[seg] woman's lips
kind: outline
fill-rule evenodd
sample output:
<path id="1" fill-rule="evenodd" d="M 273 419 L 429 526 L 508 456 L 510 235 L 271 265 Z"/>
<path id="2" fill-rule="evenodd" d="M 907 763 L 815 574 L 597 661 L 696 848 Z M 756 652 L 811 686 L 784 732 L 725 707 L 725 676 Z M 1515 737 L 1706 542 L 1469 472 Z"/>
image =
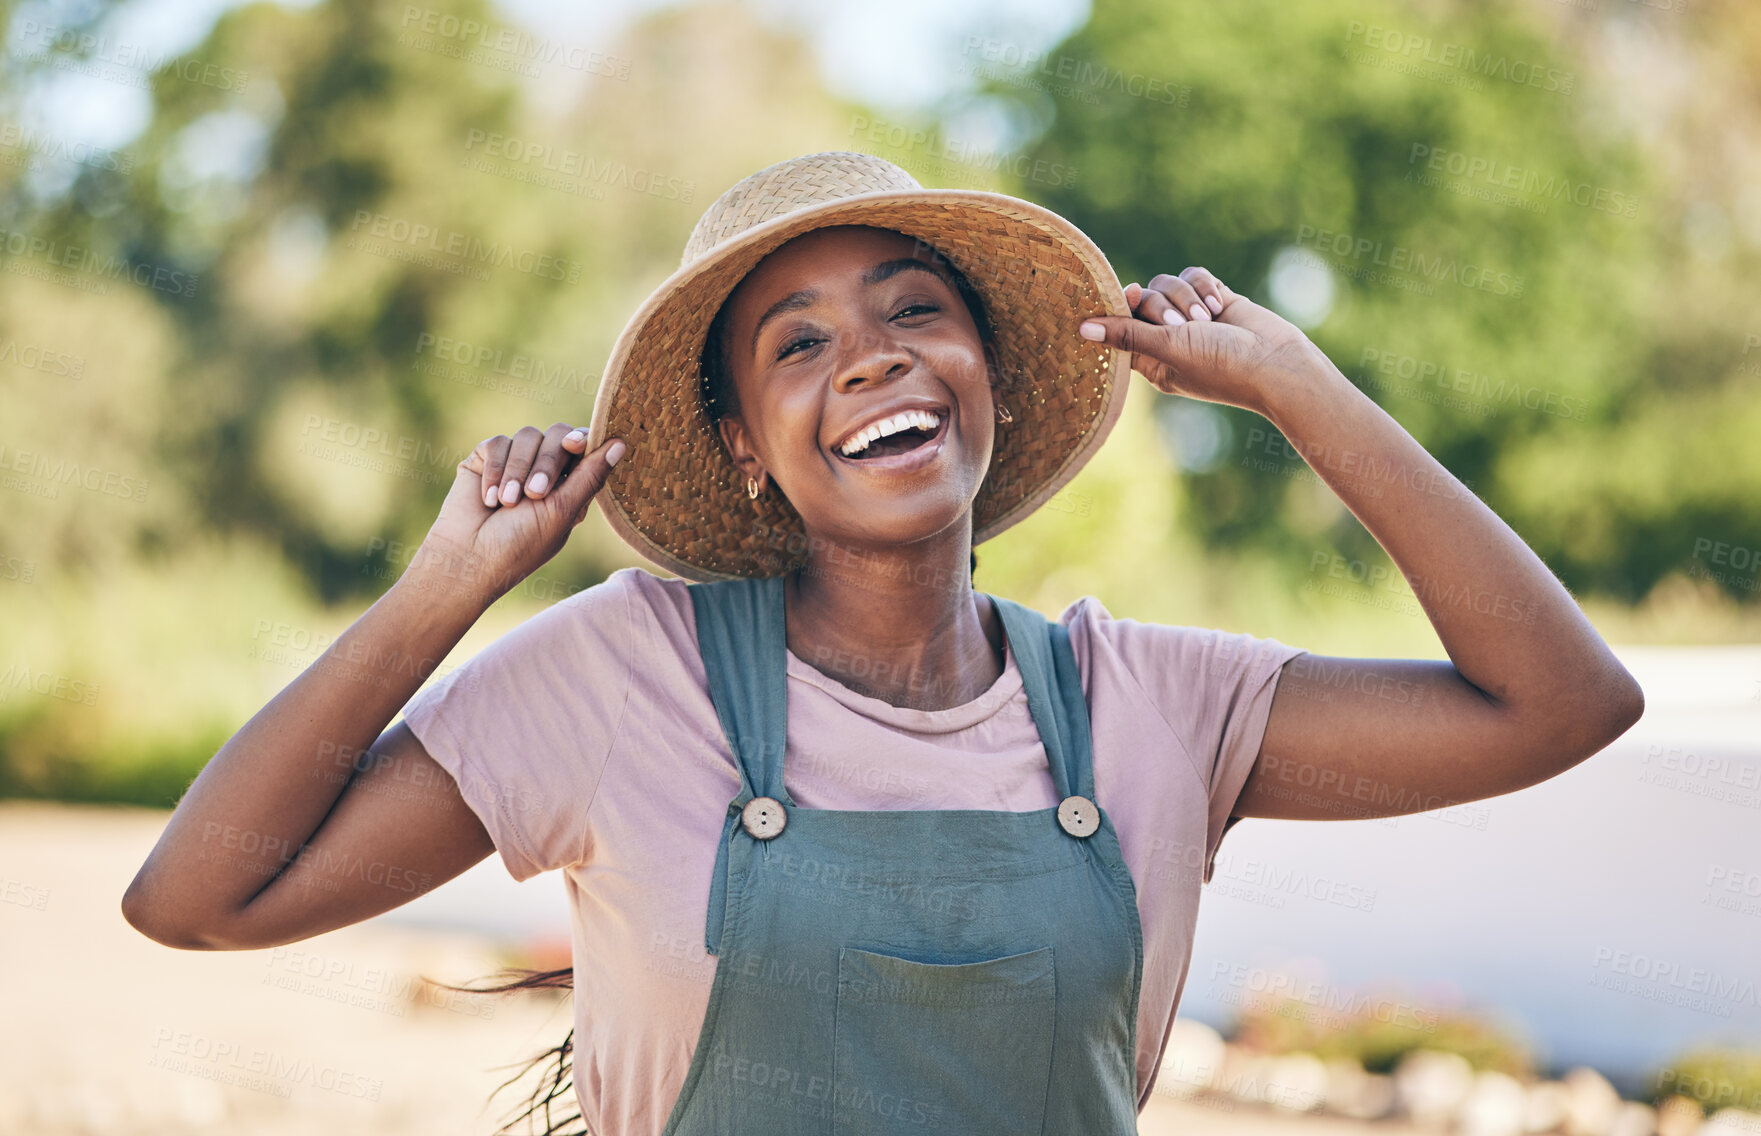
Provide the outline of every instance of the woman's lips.
<path id="1" fill-rule="evenodd" d="M 952 410 L 942 416 L 935 432 L 914 448 L 896 454 L 863 458 L 852 458 L 833 451 L 838 460 L 849 466 L 873 472 L 893 474 L 911 472 L 918 470 L 930 463 L 942 451 L 952 417 Z"/>

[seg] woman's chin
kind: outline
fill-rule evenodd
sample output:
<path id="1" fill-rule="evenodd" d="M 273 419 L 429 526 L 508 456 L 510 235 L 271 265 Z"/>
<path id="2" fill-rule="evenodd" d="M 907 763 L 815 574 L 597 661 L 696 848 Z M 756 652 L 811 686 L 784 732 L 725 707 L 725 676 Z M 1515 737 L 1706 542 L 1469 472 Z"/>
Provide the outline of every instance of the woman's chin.
<path id="1" fill-rule="evenodd" d="M 848 515 L 860 517 L 859 526 L 840 526 L 835 530 L 819 530 L 828 534 L 810 541 L 810 549 L 845 547 L 869 551 L 877 555 L 893 554 L 933 556 L 935 541 L 961 531 L 971 532 L 971 495 L 951 495 L 944 490 L 939 492 L 921 492 L 903 495 L 869 493 L 850 503 Z M 966 551 L 960 550 L 955 557 L 965 564 Z"/>

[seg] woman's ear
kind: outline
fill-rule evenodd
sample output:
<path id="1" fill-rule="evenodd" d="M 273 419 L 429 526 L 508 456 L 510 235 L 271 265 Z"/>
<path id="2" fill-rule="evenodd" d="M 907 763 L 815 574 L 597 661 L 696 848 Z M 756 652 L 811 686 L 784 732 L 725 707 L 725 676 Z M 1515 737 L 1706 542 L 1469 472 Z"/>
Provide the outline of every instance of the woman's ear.
<path id="1" fill-rule="evenodd" d="M 1012 391 L 1014 384 L 1014 375 L 1005 374 L 1000 363 L 1000 357 L 993 343 L 986 342 L 983 346 L 988 381 L 994 402 L 1005 399 Z"/>
<path id="2" fill-rule="evenodd" d="M 744 477 L 756 480 L 761 491 L 766 487 L 766 476 L 762 463 L 751 446 L 750 439 L 743 422 L 737 415 L 728 415 L 721 418 L 718 423 L 719 433 L 734 463 Z"/>

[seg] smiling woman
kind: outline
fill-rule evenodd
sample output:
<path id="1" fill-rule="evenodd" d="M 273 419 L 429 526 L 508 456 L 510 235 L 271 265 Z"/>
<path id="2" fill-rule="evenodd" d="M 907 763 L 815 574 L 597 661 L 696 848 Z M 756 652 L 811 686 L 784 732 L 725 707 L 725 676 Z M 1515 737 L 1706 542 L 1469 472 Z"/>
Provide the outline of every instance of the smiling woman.
<path id="1" fill-rule="evenodd" d="M 789 644 L 802 656 L 870 651 L 886 641 L 865 591 L 885 590 L 901 578 L 900 566 L 927 562 L 947 572 L 971 555 L 971 506 L 990 468 L 995 441 L 997 358 L 944 258 L 901 233 L 867 227 L 831 226 L 794 237 L 759 263 L 726 301 L 728 336 L 735 348 L 727 357 L 738 409 L 717 419 L 721 439 L 749 486 L 761 492 L 770 480 L 795 510 L 812 543 L 838 551 L 841 573 L 857 590 L 816 588 L 813 574 L 797 574 L 784 585 L 795 601 Z M 963 703 L 989 687 L 1003 670 L 1000 629 L 955 589 L 939 589 L 951 601 L 943 614 L 947 630 L 889 673 L 927 670 L 954 678 L 947 696 Z M 911 691 L 822 666 L 834 678 L 894 705 L 919 705 Z M 908 573 L 903 588 L 923 592 Z"/>
<path id="2" fill-rule="evenodd" d="M 1637 720 L 1643 697 L 1561 586 L 1517 536 L 1336 370 L 1297 329 L 1196 267 L 1122 288 L 1099 250 L 1066 219 L 1004 194 L 925 189 L 888 162 L 844 152 L 797 157 L 744 178 L 704 213 L 675 272 L 631 317 L 602 378 L 590 431 L 560 423 L 484 440 L 463 463 L 431 532 L 398 584 L 208 763 L 123 900 L 126 918 L 158 941 L 195 950 L 277 946 L 374 915 L 412 898 L 348 865 L 389 865 L 442 882 L 496 851 L 516 880 L 559 869 L 570 881 L 573 965 L 511 983 L 575 988 L 574 1026 L 528 1110 L 554 1133 L 573 1123 L 600 1134 L 1136 1132 L 1187 977 L 1199 896 L 1225 833 L 1243 816 L 1318 819 L 1394 815 L 1501 794 L 1551 776 L 1597 751 Z M 1273 639 L 1116 618 L 1087 596 L 1053 619 L 971 586 L 972 547 L 1030 514 L 1078 473 L 1116 421 L 1130 369 L 1165 392 L 1257 410 L 1292 441 L 1411 579 L 1451 661 L 1316 659 Z M 443 657 L 493 601 L 554 556 L 595 498 L 619 536 L 676 578 L 629 568 L 537 615 L 413 698 L 415 682 L 345 661 Z M 313 767 L 371 744 L 342 785 Z M 248 833 L 254 850 L 213 856 L 213 833 Z"/>
<path id="3" fill-rule="evenodd" d="M 794 238 L 760 265 L 773 275 L 788 268 L 787 254 L 812 270 L 823 271 L 831 266 L 826 254 L 864 259 L 897 251 L 909 254 L 878 261 L 864 270 L 860 282 L 869 304 L 879 303 L 883 321 L 896 329 L 925 329 L 918 339 L 927 342 L 934 331 L 965 330 L 957 324 L 958 309 L 949 300 L 949 292 L 958 297 L 987 370 L 986 384 L 995 392 L 997 382 L 995 337 L 983 301 L 967 277 L 933 246 L 890 230 L 849 226 L 817 230 Z M 730 423 L 724 436 L 737 460 L 747 450 L 736 370 L 743 374 L 786 366 L 798 371 L 811 354 L 826 349 L 824 334 L 813 335 L 812 310 L 823 303 L 817 287 L 795 291 L 769 306 L 758 319 L 748 352 L 737 361 L 731 348 L 733 321 L 743 295 L 747 301 L 765 279 L 757 270 L 738 286 L 711 322 L 701 360 L 705 409 L 714 424 Z M 942 399 L 896 392 L 862 414 L 862 422 L 838 435 L 829 448 L 837 456 L 895 470 L 914 469 L 938 452 L 947 436 L 951 407 Z M 772 358 L 759 357 L 760 336 L 773 345 Z M 762 491 L 763 477 L 752 475 L 749 490 Z M 791 331 L 777 331 L 777 324 L 787 324 Z M 1009 414 L 999 403 L 999 417 Z"/>

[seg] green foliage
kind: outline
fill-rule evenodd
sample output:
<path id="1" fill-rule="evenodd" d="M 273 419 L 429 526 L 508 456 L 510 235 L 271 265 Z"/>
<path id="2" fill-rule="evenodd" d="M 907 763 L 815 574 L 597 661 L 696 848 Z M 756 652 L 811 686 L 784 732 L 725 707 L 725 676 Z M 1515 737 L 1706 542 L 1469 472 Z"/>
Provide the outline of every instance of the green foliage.
<path id="1" fill-rule="evenodd" d="M 642 19 L 589 60 L 533 64 L 576 85 L 569 106 L 538 108 L 526 93 L 521 52 L 484 52 L 423 23 L 452 17 L 519 34 L 486 0 L 449 0 L 425 6 L 244 4 L 179 56 L 249 78 L 233 84 L 194 81 L 170 66 L 150 76 L 151 118 L 120 161 L 78 164 L 64 192 L 45 191 L 24 147 L 0 140 L 0 231 L 194 280 L 186 295 L 76 269 L 50 281 L 44 255 L 0 249 L 0 465 L 35 459 L 128 494 L 39 476 L 0 507 L 0 678 L 0 793 L 164 802 L 223 738 L 315 656 L 264 651 L 281 629 L 336 635 L 393 579 L 433 518 L 459 458 L 482 437 L 589 418 L 598 372 L 622 323 L 673 268 L 698 213 L 728 185 L 761 166 L 811 149 L 868 149 L 914 170 L 926 185 L 998 187 L 1064 212 L 1095 237 L 1127 280 L 1200 263 L 1260 299 L 1277 256 L 1294 245 L 1326 265 L 1337 300 L 1311 335 L 1450 469 L 1468 480 L 1582 596 L 1626 604 L 1692 573 L 1698 540 L 1761 549 L 1761 367 L 1742 362 L 1753 311 L 1753 250 L 1721 253 L 1714 218 L 1739 212 L 1705 177 L 1624 132 L 1581 39 L 1548 36 L 1504 5 L 1380 0 L 1133 7 L 1110 1 L 1041 64 L 991 74 L 978 103 L 1029 129 L 1021 160 L 998 163 L 965 147 L 878 146 L 856 125 L 882 116 L 827 94 L 805 44 L 731 3 L 672 6 Z M 1375 542 L 1297 460 L 1268 428 L 1257 416 L 1159 396 L 1140 381 L 1109 444 L 1060 498 L 979 552 L 979 586 L 1051 609 L 1092 592 L 1123 616 L 1268 633 L 1320 650 L 1407 655 L 1435 649 L 1424 621 L 1345 602 L 1323 605 L 1290 585 L 1321 551 L 1379 561 Z M 458 650 L 459 659 L 530 611 L 635 560 L 594 512 L 532 592 L 515 595 Z M 1515 206 L 1457 192 L 1476 183 L 1415 158 L 1415 145 L 1632 199 L 1633 217 L 1524 191 Z M 1372 26 L 1503 61 L 1504 75 L 1392 70 L 1368 43 Z M 25 123 L 35 91 L 79 62 L 20 43 L 0 75 L 0 124 Z M 1382 359 L 1422 361 L 1509 392 L 1548 394 L 1567 414 L 1378 372 Z M 1228 434 L 1207 462 L 1168 438 L 1221 425 Z M 113 7 L 56 9 L 67 30 L 103 32 Z M 79 360 L 77 376 L 18 362 L 24 346 Z M 1378 266 L 1396 250 L 1454 267 L 1442 275 Z M 1365 253 L 1318 250 L 1322 231 L 1369 242 Z M 100 692 L 90 705 L 40 692 L 75 682 Z M 1730 7 L 1701 51 L 1754 18 Z M 1715 585 L 1745 603 L 1761 594 L 1730 573 Z M 1510 80 L 1510 61 L 1542 66 L 1540 86 Z M 1460 282 L 1464 264 L 1491 270 L 1487 289 Z M 1034 161 L 1077 171 L 1074 179 L 1038 176 Z"/>
<path id="2" fill-rule="evenodd" d="M 1401 998 L 1353 998 L 1345 1010 L 1317 1013 L 1317 1007 L 1299 998 L 1288 997 L 1260 999 L 1243 1011 L 1235 1024 L 1234 1041 L 1256 1050 L 1271 1053 L 1310 1052 L 1324 1060 L 1343 1058 L 1354 1060 L 1371 1072 L 1390 1073 L 1406 1055 L 1419 1049 L 1459 1054 L 1476 1070 L 1491 1070 L 1522 1078 L 1532 1076 L 1535 1067 L 1528 1047 L 1484 1017 L 1462 1012 L 1411 1009 Z"/>
<path id="3" fill-rule="evenodd" d="M 1659 296 L 1659 283 L 1678 277 L 1682 215 L 1680 174 L 1648 163 L 1642 147 L 1595 113 L 1607 95 L 1576 41 L 1545 38 L 1527 15 L 1505 5 L 1413 5 L 1384 0 L 1332 0 L 1301 5 L 1249 0 L 1232 4 L 1157 6 L 1099 3 L 1089 24 L 1049 55 L 1072 73 L 1158 77 L 1180 93 L 1177 105 L 1100 90 L 1102 98 L 1027 90 L 1016 75 L 991 83 L 991 97 L 1052 118 L 1030 156 L 1080 172 L 1058 184 L 1021 182 L 1020 191 L 1073 218 L 1107 250 L 1125 281 L 1202 265 L 1264 303 L 1280 251 L 1326 266 L 1338 299 L 1311 335 L 1337 364 L 1520 533 L 1576 593 L 1637 602 L 1666 576 L 1691 569 L 1699 539 L 1761 533 L 1761 451 L 1743 441 L 1761 428 L 1761 382 L 1741 365 L 1746 317 L 1732 312 L 1709 327 Z M 1179 522 L 1208 547 L 1242 547 L 1273 555 L 1296 577 L 1318 546 L 1380 564 L 1376 542 L 1348 515 L 1317 536 L 1294 524 L 1293 450 L 1265 464 L 1264 420 L 1243 410 L 1205 408 L 1227 420 L 1233 437 L 1213 466 L 1181 473 L 1191 498 Z M 1740 572 L 1721 585 L 1745 603 L 1761 595 Z"/>
<path id="4" fill-rule="evenodd" d="M 1667 1063 L 1653 1078 L 1652 1100 L 1659 1103 L 1672 1096 L 1684 1096 L 1693 1100 L 1709 1113 L 1725 1108 L 1737 1108 L 1761 1113 L 1761 1051 L 1741 1051 L 1733 1049 L 1705 1048 L 1688 1052 Z"/>
<path id="5" fill-rule="evenodd" d="M 141 746 L 115 749 L 93 744 L 73 750 L 61 732 L 61 723 L 43 714 L 28 719 L 0 721 L 0 798 L 35 799 L 104 804 L 130 804 L 169 809 L 174 806 L 197 774 L 234 731 L 219 722 L 180 741 L 153 741 Z"/>

